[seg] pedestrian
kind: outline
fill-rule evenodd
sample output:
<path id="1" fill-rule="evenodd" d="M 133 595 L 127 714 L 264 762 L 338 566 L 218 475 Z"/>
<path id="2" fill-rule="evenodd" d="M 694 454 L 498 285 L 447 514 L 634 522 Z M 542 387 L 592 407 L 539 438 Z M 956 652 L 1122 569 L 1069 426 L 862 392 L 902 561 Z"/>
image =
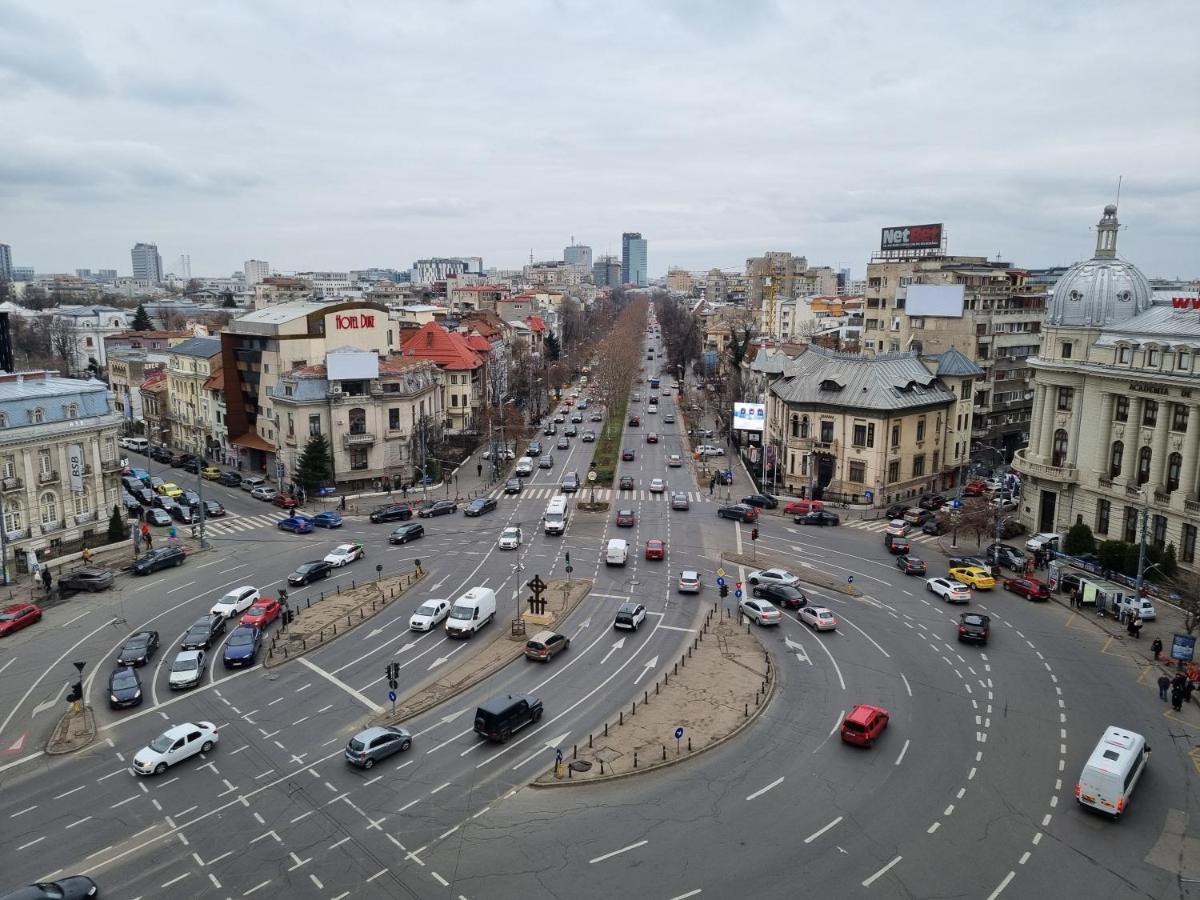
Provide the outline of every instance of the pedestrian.
<path id="1" fill-rule="evenodd" d="M 420 559 L 415 559 L 414 561 L 415 571 L 418 576 L 422 576 L 423 572 Z"/>
<path id="2" fill-rule="evenodd" d="M 51 594 L 52 584 L 52 576 L 48 566 L 42 568 L 41 574 L 42 581 L 47 595 Z"/>
<path id="3" fill-rule="evenodd" d="M 1165 702 L 1168 700 L 1168 693 L 1171 686 L 1171 680 L 1166 674 L 1162 674 L 1158 679 L 1158 684 L 1161 700 Z"/>
<path id="4" fill-rule="evenodd" d="M 481 461 L 477 465 L 477 477 L 482 478 L 482 472 L 483 466 Z"/>
<path id="5" fill-rule="evenodd" d="M 710 482 L 709 489 L 710 497 L 713 493 L 715 488 L 715 475 L 710 478 Z"/>
<path id="6" fill-rule="evenodd" d="M 174 524 L 172 524 L 169 529 L 168 536 L 168 545 L 174 545 L 177 541 L 177 532 L 176 528 Z"/>
<path id="7" fill-rule="evenodd" d="M 1171 694 L 1171 703 L 1172 707 L 1176 712 L 1181 711 L 1184 698 L 1184 691 L 1178 687 L 1173 687 Z"/>
<path id="8" fill-rule="evenodd" d="M 391 497 L 393 487 L 391 479 L 389 477 L 387 484 L 387 495 Z"/>
<path id="9" fill-rule="evenodd" d="M 1159 661 L 1163 645 L 1161 639 L 1157 637 L 1151 642 L 1151 651 L 1153 652 L 1154 660 Z"/>
<path id="10" fill-rule="evenodd" d="M 142 539 L 146 546 L 147 551 L 153 550 L 152 536 L 147 525 L 143 525 L 141 535 Z"/>
<path id="11" fill-rule="evenodd" d="M 86 544 L 82 547 L 81 555 L 82 561 L 86 564 L 90 564 L 92 559 L 92 554 L 90 550 Z"/>
<path id="12" fill-rule="evenodd" d="M 339 509 L 343 511 L 347 510 L 346 509 L 346 496 L 344 495 L 340 498 L 339 505 Z"/>
<path id="13" fill-rule="evenodd" d="M 1130 620 L 1128 628 L 1130 634 L 1137 640 L 1140 636 L 1140 631 L 1142 627 L 1142 622 L 1140 616 L 1133 614 Z"/>

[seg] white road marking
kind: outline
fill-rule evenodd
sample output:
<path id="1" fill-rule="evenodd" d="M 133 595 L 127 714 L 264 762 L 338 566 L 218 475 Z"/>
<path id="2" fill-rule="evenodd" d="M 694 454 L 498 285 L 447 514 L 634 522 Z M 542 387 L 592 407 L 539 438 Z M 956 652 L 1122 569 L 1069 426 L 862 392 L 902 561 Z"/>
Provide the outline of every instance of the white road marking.
<path id="1" fill-rule="evenodd" d="M 784 781 L 784 777 L 782 776 L 764 787 L 746 797 L 747 802 L 748 801 L 752 800 L 766 793 Z"/>
<path id="2" fill-rule="evenodd" d="M 870 887 L 872 883 L 888 871 L 899 862 L 902 860 L 903 856 L 897 856 L 871 876 L 862 882 L 862 886 L 866 887 Z"/>
<path id="3" fill-rule="evenodd" d="M 910 744 L 910 740 L 906 739 L 901 751 L 895 762 L 895 765 L 898 766 L 901 764 L 904 757 Z"/>
<path id="4" fill-rule="evenodd" d="M 595 864 L 624 853 L 648 844 L 648 840 L 642 840 L 619 849 L 602 855 L 589 860 L 589 864 Z"/>
<path id="5" fill-rule="evenodd" d="M 370 700 L 364 695 L 332 674 L 317 666 L 306 658 L 302 656 L 297 658 L 300 663 L 338 687 L 372 711 L 377 714 L 382 713 L 384 708 Z"/>
<path id="6" fill-rule="evenodd" d="M 812 842 L 837 825 L 843 820 L 843 816 L 838 816 L 828 824 L 812 834 L 805 839 L 804 843 L 807 844 Z"/>

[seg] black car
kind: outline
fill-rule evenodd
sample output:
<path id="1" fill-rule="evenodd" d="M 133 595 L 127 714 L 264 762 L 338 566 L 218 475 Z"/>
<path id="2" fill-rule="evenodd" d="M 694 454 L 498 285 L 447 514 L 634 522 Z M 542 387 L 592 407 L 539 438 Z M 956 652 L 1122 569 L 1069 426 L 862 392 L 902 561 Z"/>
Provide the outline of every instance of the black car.
<path id="1" fill-rule="evenodd" d="M 497 503 L 494 497 L 482 497 L 472 500 L 464 509 L 464 515 L 472 517 L 480 516 L 497 508 Z"/>
<path id="2" fill-rule="evenodd" d="M 927 535 L 938 536 L 944 533 L 947 529 L 946 525 L 938 518 L 929 518 L 921 527 L 922 532 Z"/>
<path id="3" fill-rule="evenodd" d="M 110 709 L 116 709 L 133 707 L 142 704 L 142 685 L 136 669 L 122 666 L 114 670 L 110 675 L 108 687 Z"/>
<path id="4" fill-rule="evenodd" d="M 138 501 L 144 507 L 153 506 L 156 495 L 150 488 L 144 486 L 130 492 L 131 496 Z"/>
<path id="5" fill-rule="evenodd" d="M 226 510 L 217 500 L 208 500 L 204 502 L 206 518 L 218 518 L 226 515 Z"/>
<path id="6" fill-rule="evenodd" d="M 927 566 L 925 562 L 919 558 L 910 554 L 904 554 L 896 558 L 896 567 L 907 575 L 922 575 L 927 573 Z"/>
<path id="7" fill-rule="evenodd" d="M 140 666 L 146 664 L 153 656 L 159 647 L 159 636 L 157 631 L 149 630 L 135 633 L 128 638 L 122 647 L 117 660 L 118 666 Z"/>
<path id="8" fill-rule="evenodd" d="M 628 475 L 622 475 L 619 480 L 619 490 L 633 490 L 635 486 L 635 482 L 633 477 Z"/>
<path id="9" fill-rule="evenodd" d="M 198 619 L 186 632 L 181 642 L 180 649 L 185 650 L 209 649 L 214 642 L 226 631 L 226 618 L 219 614 L 211 614 Z"/>
<path id="10" fill-rule="evenodd" d="M 920 509 L 931 511 L 935 511 L 939 509 L 947 502 L 947 498 L 941 495 L 935 494 L 922 495 L 917 504 Z"/>
<path id="11" fill-rule="evenodd" d="M 123 493 L 121 500 L 121 504 L 125 509 L 128 516 L 140 518 L 142 511 L 142 504 L 134 497 L 128 493 Z"/>
<path id="12" fill-rule="evenodd" d="M 184 460 L 179 467 L 186 471 L 195 474 L 199 474 L 201 468 L 205 467 L 207 463 L 203 460 L 195 457 L 189 457 Z"/>
<path id="13" fill-rule="evenodd" d="M 412 518 L 413 513 L 411 507 L 405 504 L 397 504 L 379 508 L 370 513 L 369 518 L 372 523 L 380 523 L 392 521 L 404 521 Z"/>
<path id="14" fill-rule="evenodd" d="M 167 448 L 161 445 L 151 446 L 148 455 L 154 460 L 163 463 L 170 463 L 173 457 L 172 452 Z"/>
<path id="15" fill-rule="evenodd" d="M 756 518 L 756 511 L 753 507 L 742 504 L 733 504 L 719 507 L 717 511 L 718 517 L 734 519 L 744 522 L 753 522 Z"/>
<path id="16" fill-rule="evenodd" d="M 130 475 L 122 477 L 122 484 L 128 492 L 132 492 L 137 491 L 145 487 L 144 483 L 140 479 Z"/>
<path id="17" fill-rule="evenodd" d="M 217 483 L 229 487 L 239 487 L 242 479 L 239 473 L 231 471 L 223 471 L 220 476 L 216 479 Z"/>
<path id="18" fill-rule="evenodd" d="M 176 498 L 177 502 L 186 507 L 197 507 L 201 501 L 200 495 L 195 491 L 189 489 L 185 489 L 180 496 Z"/>
<path id="19" fill-rule="evenodd" d="M 190 454 L 179 452 L 180 453 L 172 452 L 167 461 L 169 465 L 175 468 L 180 468 L 191 458 Z"/>
<path id="20" fill-rule="evenodd" d="M 97 592 L 105 590 L 111 587 L 114 581 L 114 573 L 109 569 L 98 566 L 85 565 L 60 576 L 58 583 L 59 591 L 82 591 Z"/>
<path id="21" fill-rule="evenodd" d="M 303 586 L 319 579 L 328 578 L 331 573 L 332 567 L 330 563 L 320 560 L 303 563 L 292 573 L 288 577 L 288 583 L 292 585 Z"/>
<path id="22" fill-rule="evenodd" d="M 165 568 L 182 565 L 186 560 L 186 555 L 182 548 L 177 546 L 167 546 L 151 550 L 136 559 L 132 565 L 132 570 L 135 575 L 147 575 Z"/>
<path id="23" fill-rule="evenodd" d="M 827 511 L 813 511 L 806 514 L 794 516 L 792 521 L 796 524 L 811 526 L 837 526 L 841 523 L 838 515 Z"/>
<path id="24" fill-rule="evenodd" d="M 621 456 L 622 461 L 633 461 L 635 458 L 635 451 L 632 449 L 624 449 Z"/>
<path id="25" fill-rule="evenodd" d="M 170 525 L 172 521 L 170 515 L 160 508 L 151 507 L 145 510 L 143 514 L 143 519 L 146 523 L 158 526 L 163 526 Z"/>
<path id="26" fill-rule="evenodd" d="M 1078 573 L 1070 572 L 1063 572 L 1059 575 L 1058 586 L 1060 592 L 1071 594 L 1080 589 L 1082 582 L 1082 578 Z"/>
<path id="27" fill-rule="evenodd" d="M 889 520 L 901 519 L 909 507 L 908 503 L 896 503 L 888 507 L 885 512 L 885 518 Z"/>
<path id="28" fill-rule="evenodd" d="M 522 489 L 522 481 L 518 478 L 511 478 L 506 481 L 504 489 L 504 494 L 519 494 Z"/>
<path id="29" fill-rule="evenodd" d="M 418 510 L 418 516 L 422 518 L 426 518 L 450 514 L 457 511 L 458 507 L 457 502 L 447 499 L 429 502 Z"/>
<path id="30" fill-rule="evenodd" d="M 542 449 L 541 443 L 538 440 L 530 443 L 524 455 L 528 457 L 536 457 L 541 455 Z"/>
<path id="31" fill-rule="evenodd" d="M 778 507 L 778 500 L 775 496 L 765 493 L 759 493 L 742 498 L 740 502 L 743 504 L 766 509 L 774 509 Z"/>
<path id="32" fill-rule="evenodd" d="M 986 560 L 976 557 L 952 557 L 947 560 L 947 569 L 962 568 L 969 568 L 976 567 L 985 569 L 989 569 L 989 565 Z"/>
<path id="33" fill-rule="evenodd" d="M 98 886 L 91 878 L 84 876 L 70 876 L 51 881 L 34 884 L 4 895 L 0 900 L 84 900 L 98 895 Z"/>
<path id="34" fill-rule="evenodd" d="M 424 525 L 416 523 L 411 523 L 400 527 L 393 530 L 389 536 L 389 543 L 394 544 L 404 544 L 411 540 L 417 539 L 424 536 Z"/>
<path id="35" fill-rule="evenodd" d="M 983 645 L 987 645 L 990 628 L 990 617 L 984 614 L 976 613 L 961 613 L 958 631 L 958 641 L 969 641 L 979 643 Z"/>
<path id="36" fill-rule="evenodd" d="M 1027 564 L 1027 557 L 1022 551 L 1009 545 L 992 543 L 987 549 L 985 556 L 988 562 L 1014 571 L 1023 572 Z"/>
<path id="37" fill-rule="evenodd" d="M 779 608 L 800 609 L 809 604 L 806 595 L 799 588 L 781 584 L 764 584 L 756 584 L 750 588 L 752 596 L 768 600 Z"/>
<path id="38" fill-rule="evenodd" d="M 555 436 L 557 433 L 557 425 L 553 422 L 549 422 L 545 427 L 543 433 L 546 437 Z"/>
<path id="39" fill-rule="evenodd" d="M 190 507 L 185 506 L 178 504 L 174 504 L 168 508 L 169 514 L 173 520 L 182 524 L 192 524 L 199 521 L 199 513 Z"/>

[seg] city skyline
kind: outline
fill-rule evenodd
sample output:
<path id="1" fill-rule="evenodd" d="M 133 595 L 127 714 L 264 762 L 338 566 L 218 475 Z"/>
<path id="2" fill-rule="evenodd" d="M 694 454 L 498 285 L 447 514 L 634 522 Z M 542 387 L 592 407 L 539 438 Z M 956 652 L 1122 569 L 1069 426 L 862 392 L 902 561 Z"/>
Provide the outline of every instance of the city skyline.
<path id="1" fill-rule="evenodd" d="M 168 261 L 187 253 L 195 275 L 226 275 L 256 257 L 283 271 L 409 266 L 416 259 L 470 253 L 503 270 L 520 268 L 530 258 L 556 260 L 570 234 L 600 255 L 620 254 L 620 234 L 635 227 L 652 242 L 649 277 L 662 277 L 669 267 L 736 270 L 765 250 L 786 250 L 861 275 L 884 227 L 944 221 L 950 253 L 997 257 L 1030 267 L 1070 264 L 1091 243 L 1084 224 L 1121 189 L 1122 249 L 1153 277 L 1193 277 L 1200 230 L 1190 212 L 1200 188 L 1191 158 L 1200 123 L 1180 98 L 1200 94 L 1200 79 L 1189 61 L 1200 26 L 1184 2 L 1137 11 L 1115 3 L 1051 12 L 1031 3 L 930 24 L 927 4 L 899 3 L 870 13 L 768 3 L 625 5 L 535 3 L 520 12 L 467 4 L 452 11 L 417 3 L 400 18 L 383 5 L 361 5 L 334 20 L 314 5 L 286 17 L 273 7 L 212 6 L 145 21 L 134 36 L 103 8 L 45 8 L 23 1 L 0 12 L 9 43 L 0 55 L 6 119 L 21 123 L 0 161 L 0 204 L 14 264 L 46 272 L 126 266 L 131 245 L 152 239 Z M 304 63 L 316 47 L 328 58 L 353 53 L 356 66 L 316 70 Z M 454 77 L 445 77 L 444 42 L 457 46 Z M 795 53 L 798 32 L 829 35 Z M 484 48 L 508 48 L 499 71 Z M 720 71 L 704 62 L 720 52 Z"/>

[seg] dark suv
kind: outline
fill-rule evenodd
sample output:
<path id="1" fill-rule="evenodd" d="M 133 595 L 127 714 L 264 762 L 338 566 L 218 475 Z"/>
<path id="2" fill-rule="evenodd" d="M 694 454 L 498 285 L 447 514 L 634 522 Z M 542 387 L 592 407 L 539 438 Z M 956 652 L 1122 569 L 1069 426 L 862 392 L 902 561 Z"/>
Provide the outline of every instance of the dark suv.
<path id="1" fill-rule="evenodd" d="M 371 512 L 369 518 L 372 523 L 378 523 L 394 521 L 404 521 L 412 518 L 413 514 L 411 507 L 405 504 L 399 504 L 382 507 Z"/>
<path id="2" fill-rule="evenodd" d="M 757 518 L 757 511 L 754 507 L 743 504 L 734 504 L 719 507 L 717 511 L 718 517 L 725 518 L 735 519 L 742 522 L 754 522 Z"/>
<path id="3" fill-rule="evenodd" d="M 532 695 L 511 693 L 493 697 L 478 707 L 474 721 L 474 731 L 485 738 L 502 743 L 507 742 L 513 733 L 528 724 L 537 723 L 543 715 L 543 706 L 541 701 Z"/>
<path id="4" fill-rule="evenodd" d="M 146 575 L 168 567 L 181 565 L 186 561 L 186 555 L 182 548 L 177 546 L 169 546 L 154 549 L 139 557 L 132 563 L 132 570 L 135 575 Z"/>
<path id="5" fill-rule="evenodd" d="M 809 604 L 806 595 L 799 588 L 781 584 L 758 584 L 751 587 L 752 596 L 768 600 L 777 607 L 791 609 L 800 609 Z"/>
<path id="6" fill-rule="evenodd" d="M 81 591 L 98 592 L 107 589 L 113 585 L 114 575 L 112 571 L 106 568 L 88 565 L 78 568 L 60 576 L 58 584 L 60 591 Z"/>
<path id="7" fill-rule="evenodd" d="M 958 641 L 970 641 L 979 643 L 983 645 L 987 645 L 990 628 L 990 619 L 987 615 L 976 613 L 961 613 L 958 631 Z"/>

